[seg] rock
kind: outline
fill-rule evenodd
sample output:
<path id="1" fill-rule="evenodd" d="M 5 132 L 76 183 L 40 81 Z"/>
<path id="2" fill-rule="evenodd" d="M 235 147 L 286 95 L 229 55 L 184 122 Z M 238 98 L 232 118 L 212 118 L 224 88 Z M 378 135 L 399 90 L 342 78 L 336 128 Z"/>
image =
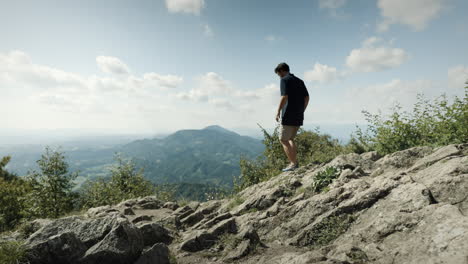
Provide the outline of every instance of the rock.
<path id="1" fill-rule="evenodd" d="M 46 241 L 50 237 L 63 232 L 73 232 L 80 241 L 89 247 L 105 237 L 118 222 L 120 218 L 117 216 L 110 215 L 110 216 L 92 219 L 88 219 L 78 216 L 65 217 L 51 221 L 38 230 L 29 237 L 26 243 L 35 243 L 38 241 Z"/>
<path id="2" fill-rule="evenodd" d="M 271 189 L 260 191 L 254 195 L 250 197 L 243 203 L 237 207 L 238 208 L 231 213 L 234 215 L 240 215 L 244 212 L 254 208 L 259 210 L 263 210 L 268 208 L 274 204 L 280 197 L 284 197 L 291 196 L 292 192 L 282 185 L 279 185 Z"/>
<path id="3" fill-rule="evenodd" d="M 237 228 L 236 223 L 234 218 L 230 218 L 222 221 L 212 227 L 208 231 L 202 230 L 204 231 L 196 231 L 188 236 L 185 240 L 181 245 L 181 249 L 187 251 L 194 252 L 202 250 L 210 247 L 215 244 L 220 235 L 226 233 L 237 233 Z"/>
<path id="4" fill-rule="evenodd" d="M 465 263 L 468 258 L 468 144 L 454 144 L 437 148 L 415 147 L 381 157 L 375 152 L 338 155 L 331 162 L 302 167 L 299 176 L 294 173 L 283 173 L 268 180 L 249 187 L 238 193 L 236 198 L 193 203 L 179 207 L 174 203 L 162 203 L 152 196 L 124 201 L 116 206 L 106 206 L 89 209 L 85 216 L 73 216 L 50 220 L 39 220 L 24 226 L 25 246 L 31 263 L 116 263 L 166 263 L 176 255 L 178 264 L 201 263 L 227 263 L 265 264 L 276 263 L 300 264 L 313 263 L 323 264 L 352 263 L 433 263 L 450 264 Z M 324 192 L 311 192 L 316 173 L 329 166 L 338 166 L 341 174 L 329 184 Z M 9 241 L 22 238 L 19 231 L 4 235 L 0 239 Z"/>
<path id="5" fill-rule="evenodd" d="M 227 213 L 223 213 L 209 220 L 202 224 L 202 227 L 205 228 L 209 228 L 223 220 L 233 217 L 232 216 L 228 211 Z"/>
<path id="6" fill-rule="evenodd" d="M 137 228 L 129 222 L 125 220 L 126 221 L 120 221 L 118 225 L 115 227 L 100 241 L 87 250 L 82 260 L 83 263 L 90 264 L 94 263 L 107 264 L 120 264 L 133 263 L 138 258 L 144 247 L 143 237 L 138 228 Z"/>
<path id="7" fill-rule="evenodd" d="M 234 218 L 230 218 L 220 222 L 214 226 L 209 229 L 209 233 L 216 237 L 224 233 L 236 233 L 237 231 L 237 227 L 236 222 Z"/>
<path id="8" fill-rule="evenodd" d="M 132 207 L 136 205 L 138 201 L 138 199 L 136 198 L 132 199 L 131 199 L 123 201 L 118 204 L 117 203 L 117 207 Z"/>
<path id="9" fill-rule="evenodd" d="M 196 210 L 198 212 L 203 213 L 201 214 L 207 215 L 212 213 L 221 206 L 221 202 L 218 200 L 213 200 L 200 204 Z"/>
<path id="10" fill-rule="evenodd" d="M 171 236 L 169 231 L 159 224 L 157 223 L 143 223 L 143 224 L 136 225 L 140 231 L 141 235 L 142 234 L 144 246 L 150 246 L 156 243 L 161 243 L 170 244 L 173 238 Z"/>
<path id="11" fill-rule="evenodd" d="M 361 157 L 366 160 L 370 160 L 375 161 L 381 158 L 381 155 L 376 152 L 378 151 L 369 151 L 371 152 L 367 152 L 360 154 Z"/>
<path id="12" fill-rule="evenodd" d="M 108 205 L 104 206 L 102 206 L 88 209 L 87 213 L 85 214 L 89 217 L 103 217 L 111 213 L 120 213 L 118 209 L 113 208 Z"/>
<path id="13" fill-rule="evenodd" d="M 375 162 L 375 165 L 383 168 L 381 169 L 389 168 L 391 169 L 408 168 L 414 164 L 416 160 L 423 157 L 433 152 L 431 147 L 424 146 L 422 147 L 415 147 L 408 149 L 389 154 L 380 159 Z"/>
<path id="14" fill-rule="evenodd" d="M 216 237 L 211 234 L 204 231 L 195 231 L 195 233 L 187 237 L 181 245 L 180 249 L 186 251 L 192 252 L 196 252 L 210 247 L 216 243 L 217 237 Z"/>
<path id="15" fill-rule="evenodd" d="M 133 208 L 127 207 L 123 209 L 123 214 L 126 215 L 135 215 L 134 211 L 131 209 Z"/>
<path id="16" fill-rule="evenodd" d="M 141 215 L 139 216 L 138 216 L 132 220 L 132 223 L 136 224 L 137 223 L 145 221 L 152 221 L 152 219 L 153 217 L 149 215 Z"/>
<path id="17" fill-rule="evenodd" d="M 36 240 L 27 243 L 25 248 L 28 261 L 32 264 L 59 263 L 78 263 L 79 259 L 83 256 L 87 248 L 76 236 L 73 232 L 65 232 L 49 237 L 44 240 Z"/>
<path id="18" fill-rule="evenodd" d="M 169 250 L 167 246 L 165 244 L 161 243 L 157 243 L 152 246 L 152 247 L 148 249 L 143 251 L 143 252 L 139 258 L 135 263 L 136 264 L 170 264 L 169 254 Z"/>
<path id="19" fill-rule="evenodd" d="M 454 156 L 455 156 L 461 153 L 462 145 L 449 145 L 437 149 L 432 153 L 418 160 L 414 164 L 408 171 L 410 172 L 414 172 L 415 171 L 433 164 L 436 162 L 441 160 L 447 157 Z"/>
<path id="20" fill-rule="evenodd" d="M 182 219 L 189 215 L 193 213 L 194 211 L 190 206 L 186 205 L 186 206 L 181 207 L 174 211 L 174 213 L 176 216 L 177 214 L 179 218 Z"/>
<path id="21" fill-rule="evenodd" d="M 289 181 L 288 183 L 290 187 L 294 189 L 294 188 L 298 188 L 298 187 L 302 186 L 302 183 L 298 177 L 292 177 Z"/>
<path id="22" fill-rule="evenodd" d="M 137 200 L 136 205 L 133 205 L 143 209 L 158 209 L 162 207 L 163 205 L 163 203 L 154 196 L 147 196 Z"/>
<path id="23" fill-rule="evenodd" d="M 188 204 L 188 205 L 191 209 L 195 211 L 196 210 L 197 210 L 200 205 L 200 202 L 196 201 L 190 201 Z"/>
<path id="24" fill-rule="evenodd" d="M 180 220 L 181 224 L 188 226 L 191 226 L 202 220 L 204 217 L 203 213 L 198 211 L 196 212 L 195 212 Z"/>
<path id="25" fill-rule="evenodd" d="M 231 261 L 239 259 L 247 255 L 250 251 L 252 246 L 251 247 L 251 242 L 248 240 L 243 240 L 237 247 L 228 254 L 225 258 L 226 261 Z"/>
<path id="26" fill-rule="evenodd" d="M 179 206 L 177 203 L 173 202 L 167 202 L 165 203 L 164 203 L 163 207 L 166 208 L 168 208 L 172 210 L 175 210 L 180 207 Z"/>

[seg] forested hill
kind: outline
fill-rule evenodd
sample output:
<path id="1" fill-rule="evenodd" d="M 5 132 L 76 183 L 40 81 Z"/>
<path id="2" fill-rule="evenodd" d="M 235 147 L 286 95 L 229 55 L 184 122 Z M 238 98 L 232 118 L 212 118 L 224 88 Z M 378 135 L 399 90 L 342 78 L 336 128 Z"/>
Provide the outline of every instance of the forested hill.
<path id="1" fill-rule="evenodd" d="M 206 184 L 211 186 L 220 184 L 228 187 L 232 186 L 232 177 L 240 173 L 239 159 L 242 154 L 252 158 L 262 153 L 264 146 L 260 140 L 238 134 L 218 126 L 209 126 L 203 129 L 195 129 L 181 130 L 162 138 L 153 138 L 137 140 L 124 144 L 103 147 L 98 144 L 94 147 L 78 142 L 72 146 L 66 146 L 62 149 L 69 165 L 69 171 L 79 171 L 78 185 L 88 179 L 93 179 L 101 176 L 105 177 L 109 175 L 109 166 L 114 163 L 113 156 L 116 152 L 122 152 L 125 157 L 134 159 L 138 167 L 144 168 L 144 176 L 156 184 L 163 183 L 184 183 L 184 186 Z M 20 176 L 25 176 L 29 170 L 37 169 L 36 161 L 42 156 L 44 146 L 20 146 L 16 148 L 0 149 L 1 156 L 11 155 L 11 160 L 8 166 L 8 170 Z"/>
<path id="2" fill-rule="evenodd" d="M 130 157 L 133 157 L 138 167 L 143 167 L 145 171 L 145 177 L 156 183 L 175 183 L 179 182 L 196 183 L 209 183 L 218 185 L 232 185 L 233 176 L 238 176 L 240 172 L 239 161 L 240 156 L 243 155 L 252 158 L 262 153 L 264 146 L 261 141 L 247 136 L 243 136 L 218 126 L 210 126 L 199 130 L 192 129 L 188 130 L 180 130 L 162 139 L 148 139 L 138 140 L 122 146 L 116 149 Z"/>

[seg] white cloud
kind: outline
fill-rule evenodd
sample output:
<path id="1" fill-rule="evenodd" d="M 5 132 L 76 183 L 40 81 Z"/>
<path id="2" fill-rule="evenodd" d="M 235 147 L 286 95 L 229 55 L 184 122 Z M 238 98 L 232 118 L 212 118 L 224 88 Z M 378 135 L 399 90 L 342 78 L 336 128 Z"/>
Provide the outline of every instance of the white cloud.
<path id="1" fill-rule="evenodd" d="M 359 49 L 353 49 L 350 54 L 346 59 L 346 65 L 354 71 L 361 72 L 375 72 L 397 67 L 406 61 L 410 57 L 403 49 L 391 47 L 380 38 L 372 37 L 367 39 L 363 42 L 363 46 Z"/>
<path id="2" fill-rule="evenodd" d="M 459 65 L 453 67 L 448 70 L 448 76 L 449 88 L 452 89 L 456 89 L 461 91 L 466 86 L 468 86 L 466 83 L 468 80 L 468 67 L 463 65 Z"/>
<path id="3" fill-rule="evenodd" d="M 172 13 L 189 13 L 199 15 L 201 11 L 205 4 L 204 0 L 165 0 L 167 9 Z"/>
<path id="4" fill-rule="evenodd" d="M 111 74 L 123 75 L 131 73 L 130 72 L 130 70 L 128 66 L 119 59 L 115 57 L 107 56 L 97 56 L 96 61 L 98 66 L 103 72 Z"/>
<path id="5" fill-rule="evenodd" d="M 423 93 L 425 98 L 433 98 L 439 94 L 440 90 L 438 85 L 433 80 L 407 80 L 395 79 L 388 82 L 369 85 L 361 87 L 356 86 L 346 87 L 336 100 L 336 103 L 330 103 L 312 102 L 309 112 L 309 118 L 315 120 L 315 122 L 348 123 L 366 123 L 362 110 L 366 110 L 374 114 L 380 112 L 385 115 L 391 114 L 391 108 L 398 103 L 404 111 L 411 111 L 414 104 L 417 100 L 417 93 Z"/>
<path id="6" fill-rule="evenodd" d="M 170 88 L 174 88 L 178 86 L 183 82 L 183 78 L 179 76 L 173 75 L 162 75 L 155 73 L 147 73 L 143 75 L 143 79 L 149 81 L 155 81 L 159 86 L 164 87 Z"/>
<path id="7" fill-rule="evenodd" d="M 85 81 L 82 77 L 76 74 L 63 71 L 55 68 L 34 64 L 32 62 L 31 58 L 24 51 L 15 50 L 5 54 L 0 53 L 0 83 L 6 86 L 11 86 L 22 87 L 33 86 L 37 89 L 41 88 L 45 89 L 46 88 L 61 86 L 74 87 L 81 87 Z"/>
<path id="8" fill-rule="evenodd" d="M 210 103 L 214 105 L 214 106 L 219 108 L 234 109 L 234 107 L 228 99 L 224 98 L 212 98 L 214 99 L 210 99 Z"/>
<path id="9" fill-rule="evenodd" d="M 276 102 L 276 100 L 279 96 L 279 88 L 277 85 L 271 84 L 264 87 L 250 90 L 240 89 L 236 88 L 230 81 L 226 80 L 221 76 L 214 72 L 209 72 L 196 78 L 196 86 L 188 91 L 176 93 L 176 98 L 199 103 L 208 103 L 220 108 L 226 108 L 242 110 L 249 109 L 251 112 L 251 108 L 241 105 L 242 102 L 247 103 L 251 102 L 252 100 L 256 100 L 256 103 L 271 105 L 272 102 Z M 234 100 L 238 105 L 231 104 Z"/>
<path id="10" fill-rule="evenodd" d="M 336 9 L 341 7 L 345 5 L 347 0 L 319 0 L 319 7 L 321 8 Z"/>
<path id="11" fill-rule="evenodd" d="M 182 82 L 182 78 L 174 75 L 162 75 L 155 73 L 146 73 L 141 77 L 130 74 L 128 67 L 119 58 L 100 56 L 96 58 L 98 65 L 104 72 L 118 74 L 109 76 L 99 76 L 93 75 L 89 76 L 68 72 L 50 67 L 33 63 L 31 59 L 24 51 L 13 51 L 5 54 L 0 53 L 0 85 L 5 87 L 4 93 L 19 98 L 24 97 L 24 103 L 44 107 L 51 107 L 52 109 L 79 113 L 97 111 L 104 112 L 112 108 L 120 109 L 121 100 L 127 100 L 131 98 L 155 98 L 153 90 L 165 87 L 176 87 Z"/>
<path id="12" fill-rule="evenodd" d="M 209 37 L 213 37 L 214 35 L 214 33 L 211 27 L 207 24 L 206 23 L 203 27 L 204 33 L 205 36 Z"/>
<path id="13" fill-rule="evenodd" d="M 443 8 L 447 0 L 378 0 L 378 6 L 381 10 L 381 14 L 384 19 L 378 25 L 378 31 L 384 31 L 388 30 L 389 26 L 393 24 L 402 24 L 410 26 L 413 30 L 420 31 L 426 27 L 429 21 L 437 17 Z"/>
<path id="14" fill-rule="evenodd" d="M 315 63 L 314 68 L 311 70 L 305 72 L 304 75 L 304 79 L 307 81 L 315 81 L 321 83 L 329 83 L 339 79 L 342 77 L 342 74 L 338 72 L 338 70 L 334 67 L 329 66 L 318 63 Z"/>

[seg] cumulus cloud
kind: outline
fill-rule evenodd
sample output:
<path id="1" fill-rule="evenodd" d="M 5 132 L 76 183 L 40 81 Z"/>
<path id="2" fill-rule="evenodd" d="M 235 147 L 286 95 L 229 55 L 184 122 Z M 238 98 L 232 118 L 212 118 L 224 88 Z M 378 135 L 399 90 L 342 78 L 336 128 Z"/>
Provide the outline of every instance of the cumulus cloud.
<path id="1" fill-rule="evenodd" d="M 96 61 L 98 66 L 102 71 L 106 73 L 120 75 L 125 74 L 129 74 L 130 70 L 128 66 L 119 59 L 115 57 L 107 56 L 97 56 Z"/>
<path id="2" fill-rule="evenodd" d="M 145 73 L 142 77 L 130 74 L 127 66 L 119 58 L 102 56 L 96 58 L 98 65 L 104 72 L 114 74 L 109 76 L 99 76 L 95 75 L 87 76 L 33 63 L 29 55 L 24 52 L 15 50 L 4 54 L 0 52 L 0 84 L 10 90 L 16 92 L 11 94 L 26 94 L 29 99 L 35 102 L 61 110 L 80 112 L 114 107 L 118 97 L 123 100 L 133 97 L 151 97 L 152 91 L 163 87 L 174 88 L 181 84 L 183 78 L 173 75 L 163 75 L 155 73 Z M 102 103 L 112 97 L 111 102 Z"/>
<path id="3" fill-rule="evenodd" d="M 437 17 L 443 9 L 447 0 L 413 0 L 409 1 L 405 0 L 378 0 L 378 7 L 380 8 L 383 19 L 378 25 L 378 31 L 385 31 L 389 29 L 390 25 L 395 24 L 401 24 L 410 26 L 414 31 L 421 31 L 426 27 L 429 21 Z"/>
<path id="4" fill-rule="evenodd" d="M 204 0 L 165 0 L 167 9 L 172 13 L 185 13 L 199 15 L 201 11 L 201 10 L 205 5 L 205 4 Z"/>
<path id="5" fill-rule="evenodd" d="M 63 71 L 55 68 L 34 64 L 29 55 L 22 51 L 15 50 L 5 54 L 0 53 L 0 82 L 5 86 L 28 87 L 34 86 L 37 89 L 62 86 L 73 87 L 81 87 L 86 80 L 80 75 Z"/>
<path id="6" fill-rule="evenodd" d="M 385 115 L 391 113 L 391 108 L 398 103 L 402 108 L 402 110 L 410 111 L 417 100 L 417 94 L 422 93 L 427 98 L 434 98 L 439 92 L 438 84 L 431 80 L 408 80 L 394 79 L 384 83 L 380 83 L 364 86 L 354 86 L 346 87 L 340 95 L 341 97 L 335 100 L 340 103 L 325 104 L 313 107 L 313 104 L 310 111 L 311 118 L 319 122 L 350 123 L 350 122 L 365 123 L 365 118 L 361 111 L 364 110 L 374 113 L 380 112 Z"/>
<path id="7" fill-rule="evenodd" d="M 394 48 L 390 46 L 390 43 L 385 43 L 382 39 L 375 37 L 371 37 L 364 41 L 361 48 L 352 50 L 350 54 L 346 59 L 346 65 L 352 70 L 358 72 L 375 72 L 397 67 L 406 61 L 409 57 L 405 50 L 398 48 Z"/>
<path id="8" fill-rule="evenodd" d="M 271 84 L 264 87 L 250 90 L 236 88 L 233 83 L 225 79 L 217 73 L 213 72 L 209 72 L 196 78 L 196 86 L 188 91 L 176 93 L 177 98 L 194 102 L 204 103 L 208 102 L 208 103 L 220 108 L 242 109 L 243 108 L 247 109 L 249 107 L 242 106 L 242 103 L 248 103 L 255 100 L 262 102 L 267 102 L 266 104 L 271 104 L 273 96 L 276 99 L 279 95 L 279 88 L 277 85 Z M 240 106 L 238 107 L 230 103 L 228 106 L 227 102 L 235 101 L 236 103 L 240 103 Z"/>
<path id="9" fill-rule="evenodd" d="M 155 73 L 147 73 L 143 75 L 143 79 L 147 81 L 155 81 L 158 85 L 162 87 L 173 88 L 177 87 L 183 82 L 183 78 L 179 76 L 173 75 L 163 75 Z"/>
<path id="10" fill-rule="evenodd" d="M 315 63 L 314 68 L 311 70 L 305 72 L 304 75 L 304 79 L 307 81 L 313 81 L 321 83 L 329 83 L 339 79 L 342 77 L 342 74 L 338 72 L 338 70 L 334 67 L 329 66 L 318 63 Z"/>
<path id="11" fill-rule="evenodd" d="M 448 76 L 449 88 L 454 89 L 458 89 L 461 91 L 466 85 L 467 87 L 466 83 L 468 80 L 468 67 L 463 65 L 459 65 L 453 67 L 448 70 Z"/>

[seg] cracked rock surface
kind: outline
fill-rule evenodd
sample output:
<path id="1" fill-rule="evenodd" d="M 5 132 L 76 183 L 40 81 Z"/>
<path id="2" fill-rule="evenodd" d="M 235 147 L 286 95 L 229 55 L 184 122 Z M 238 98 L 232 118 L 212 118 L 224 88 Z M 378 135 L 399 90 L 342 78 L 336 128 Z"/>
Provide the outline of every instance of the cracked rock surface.
<path id="1" fill-rule="evenodd" d="M 381 157 L 375 152 L 341 155 L 326 164 L 305 166 L 295 171 L 283 173 L 269 180 L 247 188 L 231 199 L 218 200 L 180 205 L 174 202 L 164 203 L 152 196 L 128 200 L 117 205 L 92 208 L 84 215 L 31 221 L 30 225 L 34 232 L 25 238 L 29 263 L 175 263 L 237 263 L 265 264 L 346 263 L 428 263 L 467 264 L 468 258 L 468 144 L 455 144 L 436 148 L 426 147 L 416 147 Z M 313 184 L 315 175 L 328 166 L 340 167 L 339 176 L 322 192 L 315 192 L 309 187 Z M 1 239 L 13 239 L 22 235 L 17 233 Z"/>

